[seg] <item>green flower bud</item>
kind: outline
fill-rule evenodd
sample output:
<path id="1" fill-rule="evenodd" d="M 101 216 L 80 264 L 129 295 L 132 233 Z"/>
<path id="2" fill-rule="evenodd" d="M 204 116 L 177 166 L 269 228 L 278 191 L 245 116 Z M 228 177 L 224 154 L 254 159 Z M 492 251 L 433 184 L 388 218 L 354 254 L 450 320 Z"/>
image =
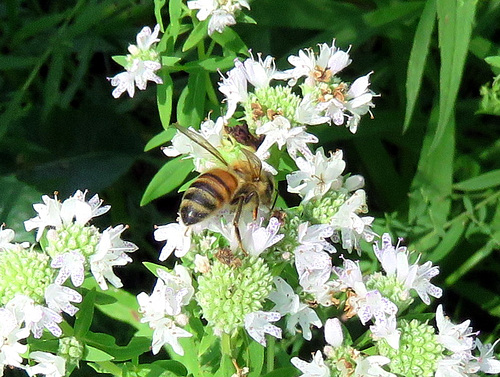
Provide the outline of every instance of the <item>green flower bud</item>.
<path id="1" fill-rule="evenodd" d="M 289 86 L 278 86 L 274 87 L 270 87 L 256 88 L 254 92 L 249 94 L 247 102 L 243 104 L 245 109 L 246 119 L 250 131 L 254 133 L 258 126 L 274 119 L 274 116 L 280 115 L 288 119 L 293 124 L 296 110 L 301 101 L 300 97 L 294 94 Z"/>
<path id="2" fill-rule="evenodd" d="M 58 340 L 59 341 L 58 355 L 66 359 L 69 364 L 78 365 L 83 356 L 84 345 L 74 337 L 65 337 Z"/>
<path id="3" fill-rule="evenodd" d="M 44 250 L 52 257 L 54 257 L 60 254 L 75 250 L 82 254 L 83 256 L 88 257 L 95 253 L 95 249 L 99 241 L 99 232 L 97 228 L 93 226 L 84 226 L 73 223 L 61 229 L 53 229 L 48 232 L 46 239 L 46 245 Z"/>
<path id="4" fill-rule="evenodd" d="M 348 194 L 341 191 L 331 190 L 320 198 L 313 198 L 304 205 L 304 210 L 305 220 L 309 221 L 313 224 L 329 224 L 332 218 L 337 212 L 339 208 L 348 198 Z"/>
<path id="5" fill-rule="evenodd" d="M 399 349 L 393 349 L 384 338 L 377 342 L 377 347 L 380 354 L 391 359 L 391 363 L 389 365 L 391 372 L 408 377 L 433 377 L 436 370 L 438 361 L 442 358 L 443 346 L 438 343 L 434 328 L 431 326 L 414 319 L 410 321 L 402 320 L 399 325 L 399 329 L 401 332 Z"/>
<path id="6" fill-rule="evenodd" d="M 367 281 L 366 286 L 368 290 L 377 290 L 385 297 L 391 300 L 398 308 L 400 312 L 408 307 L 413 301 L 410 295 L 409 290 L 405 288 L 404 284 L 397 280 L 396 275 L 388 276 L 383 275 L 380 273 L 373 273 Z"/>
<path id="7" fill-rule="evenodd" d="M 245 257 L 241 266 L 231 266 L 215 261 L 210 271 L 199 277 L 196 298 L 203 311 L 203 316 L 216 331 L 231 334 L 239 327 L 243 326 L 245 315 L 261 309 L 263 302 L 272 289 L 272 278 L 268 266 L 259 258 Z"/>
<path id="8" fill-rule="evenodd" d="M 44 303 L 44 295 L 46 287 L 52 283 L 55 277 L 55 270 L 50 267 L 50 257 L 44 253 L 33 250 L 20 248 L 0 252 L 0 304 L 3 306 L 18 294 L 21 294 L 29 297 L 39 304 Z"/>

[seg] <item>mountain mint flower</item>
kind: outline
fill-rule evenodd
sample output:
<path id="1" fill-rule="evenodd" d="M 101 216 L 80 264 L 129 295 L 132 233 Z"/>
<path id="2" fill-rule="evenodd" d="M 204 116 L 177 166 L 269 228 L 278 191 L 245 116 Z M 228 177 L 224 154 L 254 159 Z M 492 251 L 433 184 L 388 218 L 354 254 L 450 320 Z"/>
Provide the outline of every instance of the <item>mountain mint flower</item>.
<path id="1" fill-rule="evenodd" d="M 26 327 L 20 328 L 21 323 L 17 321 L 15 315 L 9 310 L 4 308 L 0 308 L 0 375 L 3 375 L 4 366 L 21 367 L 22 359 L 23 361 L 21 354 L 24 354 L 28 349 L 27 345 L 19 343 L 19 341 L 28 337 L 29 335 L 29 331 Z"/>
<path id="2" fill-rule="evenodd" d="M 382 320 L 387 316 L 395 316 L 398 309 L 396 305 L 386 298 L 381 296 L 380 292 L 376 291 L 368 291 L 365 296 L 363 301 L 359 303 L 359 308 L 357 313 L 363 325 L 365 325 L 370 319 L 374 318 L 375 320 L 382 319 Z"/>
<path id="3" fill-rule="evenodd" d="M 479 355 L 469 362 L 468 369 L 473 373 L 480 371 L 490 374 L 500 374 L 500 360 L 495 359 L 494 350 L 495 345 L 500 341 L 500 339 L 493 344 L 485 344 L 483 345 L 479 338 L 475 338 L 475 348 L 479 351 Z"/>
<path id="4" fill-rule="evenodd" d="M 137 45 L 130 45 L 128 49 L 130 53 L 126 57 L 126 63 L 123 67 L 127 70 L 108 79 L 115 88 L 112 93 L 113 97 L 118 99 L 126 90 L 130 97 L 134 97 L 136 85 L 139 90 L 145 90 L 147 85 L 147 81 L 152 81 L 158 84 L 163 84 L 162 79 L 154 73 L 162 67 L 159 61 L 159 57 L 154 45 L 159 41 L 158 36 L 160 27 L 157 24 L 152 32 L 149 27 L 144 27 L 136 36 Z"/>
<path id="5" fill-rule="evenodd" d="M 184 351 L 178 340 L 179 338 L 190 337 L 193 335 L 185 330 L 175 325 L 175 323 L 172 319 L 168 318 L 164 318 L 158 321 L 150 323 L 150 325 L 154 331 L 153 335 L 152 350 L 153 354 L 157 354 L 163 345 L 169 344 L 176 353 L 182 356 L 184 355 Z"/>
<path id="6" fill-rule="evenodd" d="M 78 287 L 83 283 L 85 270 L 84 269 L 85 257 L 77 251 L 73 251 L 75 250 L 62 254 L 60 254 L 54 257 L 51 263 L 51 267 L 55 268 L 59 268 L 60 270 L 55 281 L 57 284 L 62 285 L 70 276 L 72 284 L 76 287 Z"/>
<path id="7" fill-rule="evenodd" d="M 313 360 L 309 363 L 298 358 L 299 357 L 293 357 L 290 362 L 298 369 L 303 373 L 300 377 L 330 377 L 330 370 L 325 363 L 322 355 L 320 351 L 317 351 L 314 355 Z"/>
<path id="8" fill-rule="evenodd" d="M 65 376 L 65 359 L 60 356 L 54 355 L 50 353 L 38 351 L 30 352 L 30 358 L 39 364 L 32 366 L 27 366 L 26 371 L 29 376 L 34 376 L 40 374 L 49 377 L 61 377 Z"/>
<path id="9" fill-rule="evenodd" d="M 198 9 L 196 17 L 201 21 L 205 20 L 210 16 L 208 27 L 208 34 L 211 35 L 216 31 L 222 33 L 226 26 L 228 26 L 236 24 L 235 13 L 239 11 L 244 7 L 250 9 L 249 3 L 245 0 L 230 0 L 226 1 L 218 0 L 189 0 L 187 3 L 189 9 Z"/>
<path id="10" fill-rule="evenodd" d="M 474 348 L 474 341 L 473 336 L 477 335 L 476 331 L 472 333 L 472 329 L 469 325 L 471 320 L 467 320 L 457 325 L 451 322 L 447 316 L 445 318 L 442 305 L 438 305 L 436 312 L 436 322 L 439 332 L 437 336 L 438 342 L 444 346 L 445 348 L 454 353 L 468 353 Z"/>
<path id="11" fill-rule="evenodd" d="M 78 308 L 72 305 L 71 302 L 79 303 L 82 301 L 82 297 L 79 293 L 72 289 L 68 287 L 63 286 L 56 284 L 50 284 L 45 290 L 45 300 L 49 308 L 57 312 L 64 312 L 70 315 L 70 316 L 74 316 L 78 310 Z"/>
<path id="12" fill-rule="evenodd" d="M 301 303 L 298 308 L 296 312 L 291 314 L 287 319 L 287 329 L 291 334 L 295 334 L 297 330 L 296 329 L 297 323 L 301 328 L 303 337 L 307 340 L 311 340 L 312 336 L 311 327 L 314 326 L 318 328 L 322 328 L 322 323 L 315 311 L 306 304 Z"/>
<path id="13" fill-rule="evenodd" d="M 324 327 L 324 333 L 326 342 L 331 346 L 335 348 L 339 347 L 342 345 L 344 338 L 341 324 L 338 318 L 330 318 L 326 320 Z"/>
<path id="14" fill-rule="evenodd" d="M 121 240 L 120 236 L 127 227 L 121 225 L 114 227 L 110 227 L 103 232 L 100 239 L 95 252 L 90 258 L 90 268 L 93 275 L 102 290 L 106 290 L 108 287 L 106 280 L 118 289 L 123 286 L 120 279 L 116 276 L 112 270 L 113 266 L 122 266 L 133 261 L 126 253 L 133 252 L 138 249 L 136 245 L 127 241 Z"/>
<path id="15" fill-rule="evenodd" d="M 209 272 L 198 277 L 198 290 L 196 294 L 196 300 L 201 307 L 204 317 L 219 335 L 223 332 L 230 334 L 239 327 L 243 326 L 246 315 L 260 310 L 272 287 L 272 278 L 269 269 L 262 259 L 248 256 L 244 258 L 240 267 L 234 267 L 215 260 Z"/>
<path id="16" fill-rule="evenodd" d="M 263 217 L 259 223 L 253 221 L 246 226 L 246 229 L 242 235 L 242 242 L 243 246 L 250 256 L 257 257 L 265 250 L 280 241 L 284 236 L 284 234 L 278 234 L 280 227 L 279 220 L 275 217 L 272 216 L 267 227 L 261 227 Z"/>
<path id="17" fill-rule="evenodd" d="M 174 252 L 175 256 L 182 257 L 187 254 L 191 247 L 191 228 L 185 226 L 185 225 L 177 223 L 172 223 L 157 227 L 154 232 L 154 237 L 156 241 L 167 241 L 162 250 L 159 257 L 159 261 L 164 261 Z"/>
<path id="18" fill-rule="evenodd" d="M 388 372 L 382 368 L 382 366 L 390 363 L 392 359 L 382 356 L 370 356 L 366 357 L 361 357 L 357 359 L 356 363 L 356 367 L 353 376 L 360 377 L 396 377 L 396 375 L 392 373 Z"/>
<path id="19" fill-rule="evenodd" d="M 270 323 L 277 321 L 281 318 L 281 314 L 276 312 L 271 312 L 257 311 L 246 315 L 244 320 L 245 328 L 250 336 L 256 341 L 262 345 L 266 346 L 265 334 L 269 334 L 281 340 L 282 331 L 280 328 Z"/>

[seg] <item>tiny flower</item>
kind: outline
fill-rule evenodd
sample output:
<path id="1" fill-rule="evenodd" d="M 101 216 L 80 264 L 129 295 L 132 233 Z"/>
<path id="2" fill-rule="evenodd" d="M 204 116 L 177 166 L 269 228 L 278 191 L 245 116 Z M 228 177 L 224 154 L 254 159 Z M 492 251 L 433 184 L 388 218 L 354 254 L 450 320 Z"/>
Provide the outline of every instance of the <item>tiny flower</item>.
<path id="1" fill-rule="evenodd" d="M 309 363 L 298 358 L 299 357 L 293 357 L 290 362 L 298 369 L 303 373 L 300 377 L 330 377 L 330 369 L 326 366 L 322 355 L 320 351 L 317 351 L 314 356 L 312 361 Z"/>
<path id="2" fill-rule="evenodd" d="M 54 257 L 51 263 L 51 267 L 60 269 L 55 281 L 57 284 L 61 285 L 70 277 L 72 282 L 75 287 L 79 287 L 83 283 L 84 277 L 84 269 L 85 257 L 77 251 L 72 251 L 61 254 Z"/>
<path id="3" fill-rule="evenodd" d="M 433 268 L 431 260 L 418 267 L 415 278 L 412 284 L 411 288 L 415 289 L 422 301 L 428 305 L 430 304 L 430 300 L 429 295 L 439 299 L 442 295 L 442 289 L 430 283 L 430 279 L 435 276 L 439 274 L 439 267 L 435 266 Z"/>
<path id="4" fill-rule="evenodd" d="M 154 331 L 153 333 L 152 350 L 153 354 L 157 354 L 163 345 L 169 344 L 172 348 L 177 354 L 182 356 L 184 355 L 184 351 L 178 340 L 179 338 L 190 337 L 193 335 L 185 330 L 175 325 L 175 323 L 172 319 L 164 318 L 151 324 Z"/>
<path id="5" fill-rule="evenodd" d="M 0 252 L 8 250 L 14 250 L 25 249 L 29 247 L 29 243 L 28 242 L 24 242 L 20 244 L 10 242 L 14 240 L 15 236 L 15 232 L 11 229 L 6 229 L 4 228 L 5 224 L 1 224 L 0 227 Z"/>
<path id="6" fill-rule="evenodd" d="M 341 346 L 344 340 L 342 328 L 341 324 L 338 318 L 330 318 L 325 321 L 324 329 L 325 339 L 327 343 L 336 348 Z"/>
<path id="7" fill-rule="evenodd" d="M 42 199 L 45 204 L 34 204 L 33 207 L 38 214 L 38 216 L 28 220 L 24 222 L 25 228 L 28 232 L 38 227 L 36 238 L 37 243 L 41 239 L 44 229 L 49 226 L 57 227 L 62 225 L 62 221 L 60 215 L 61 203 L 57 200 L 57 196 L 55 194 L 54 200 L 45 194 Z"/>
<path id="8" fill-rule="evenodd" d="M 222 80 L 219 84 L 219 91 L 225 95 L 225 102 L 227 102 L 228 109 L 224 118 L 226 120 L 232 117 L 236 109 L 238 103 L 241 103 L 246 101 L 248 97 L 247 86 L 247 79 L 244 71 L 241 65 L 234 66 L 234 68 L 227 72 L 227 77 L 222 76 Z"/>
<path id="9" fill-rule="evenodd" d="M 298 240 L 301 245 L 313 247 L 316 251 L 321 251 L 325 250 L 329 252 L 335 252 L 335 248 L 326 240 L 333 235 L 333 229 L 330 225 L 326 224 L 309 225 L 309 222 L 304 222 L 299 225 L 298 230 Z"/>
<path id="10" fill-rule="evenodd" d="M 36 351 L 30 353 L 30 358 L 38 363 L 37 365 L 33 366 L 27 366 L 26 371 L 30 377 L 31 376 L 42 374 L 48 377 L 61 377 L 65 376 L 65 359 L 60 356 L 54 355 L 50 353 L 44 352 Z"/>
<path id="11" fill-rule="evenodd" d="M 96 253 L 90 257 L 90 268 L 93 275 L 102 290 L 106 290 L 108 287 L 106 280 L 110 282 L 114 287 L 119 288 L 123 286 L 120 279 L 114 273 L 112 269 L 115 266 L 122 266 L 133 261 L 126 253 L 137 251 L 137 246 L 130 242 L 121 240 L 120 235 L 125 231 L 126 227 L 122 225 L 107 228 L 102 234 L 98 244 Z"/>
<path id="12" fill-rule="evenodd" d="M 262 217 L 259 223 L 253 222 L 248 224 L 246 231 L 242 236 L 242 244 L 246 251 L 252 256 L 257 257 L 265 250 L 280 241 L 284 236 L 284 234 L 278 234 L 280 223 L 276 217 L 272 217 L 269 221 L 268 225 L 266 228 L 259 226 L 262 224 L 263 218 Z"/>
<path id="13" fill-rule="evenodd" d="M 266 345 L 265 333 L 269 334 L 281 340 L 282 334 L 282 330 L 278 327 L 269 323 L 277 321 L 281 318 L 281 314 L 277 312 L 271 312 L 255 311 L 257 312 L 250 313 L 246 315 L 244 320 L 245 328 L 250 336 L 256 341 L 265 347 Z"/>
<path id="14" fill-rule="evenodd" d="M 455 353 L 461 353 L 470 351 L 474 346 L 474 341 L 473 336 L 478 333 L 472 332 L 472 327 L 469 327 L 470 321 L 469 319 L 460 324 L 453 324 L 444 314 L 442 305 L 439 305 L 436 310 L 436 323 L 439 331 L 438 338 L 439 343 L 449 350 Z"/>
<path id="15" fill-rule="evenodd" d="M 363 280 L 363 276 L 358 262 L 353 261 L 348 259 L 344 259 L 343 268 L 339 267 L 333 267 L 333 271 L 337 274 L 338 278 L 344 285 L 346 287 L 352 288 L 358 296 L 363 297 L 367 294 L 367 290 Z"/>
<path id="16" fill-rule="evenodd" d="M 251 53 L 251 57 L 247 59 L 242 63 L 236 60 L 234 66 L 243 65 L 243 71 L 248 82 L 256 88 L 268 87 L 271 79 L 276 75 L 276 69 L 274 59 L 272 56 L 268 56 L 262 61 L 262 54 L 257 52 L 258 60 L 257 62 Z"/>
<path id="17" fill-rule="evenodd" d="M 366 357 L 361 357 L 357 359 L 355 371 L 353 376 L 360 377 L 396 377 L 396 375 L 392 373 L 386 371 L 381 367 L 384 365 L 389 364 L 391 360 L 389 358 L 382 356 L 370 356 Z"/>
<path id="18" fill-rule="evenodd" d="M 28 337 L 29 335 L 29 329 L 25 328 L 20 329 L 20 324 L 16 319 L 15 315 L 9 310 L 4 308 L 0 308 L 0 376 L 3 372 L 3 368 L 5 365 L 17 367 L 21 367 L 22 359 L 21 354 L 24 354 L 28 349 L 27 345 L 19 343 L 19 341 Z"/>
<path id="19" fill-rule="evenodd" d="M 271 292 L 267 298 L 276 304 L 271 310 L 278 312 L 282 315 L 290 314 L 298 312 L 300 301 L 299 296 L 295 293 L 290 285 L 286 281 L 279 277 L 274 277 L 272 282 L 276 285 L 276 290 Z"/>
<path id="20" fill-rule="evenodd" d="M 62 311 L 72 316 L 74 316 L 79 309 L 71 304 L 69 302 L 74 302 L 79 303 L 82 301 L 82 297 L 79 293 L 72 289 L 68 287 L 63 286 L 56 284 L 50 284 L 45 291 L 45 300 L 49 308 L 57 312 L 61 312 Z"/>
<path id="21" fill-rule="evenodd" d="M 295 334 L 297 323 L 301 328 L 303 337 L 307 340 L 311 340 L 312 336 L 311 327 L 314 326 L 318 328 L 322 328 L 322 323 L 314 310 L 305 304 L 300 304 L 298 309 L 296 313 L 291 314 L 288 318 L 287 323 L 287 329 L 290 333 Z"/>
<path id="22" fill-rule="evenodd" d="M 485 344 L 483 345 L 479 338 L 475 338 L 475 347 L 480 352 L 479 356 L 475 357 L 474 360 L 469 363 L 469 370 L 474 373 L 478 371 L 482 371 L 489 374 L 500 374 L 500 360 L 496 359 L 494 353 L 494 347 L 500 340 L 498 340 L 493 344 Z"/>
<path id="23" fill-rule="evenodd" d="M 299 284 L 307 291 L 311 290 L 326 283 L 331 275 L 332 269 L 332 264 L 330 255 L 323 251 L 316 251 L 309 246 L 300 246 L 295 249 L 295 264 L 299 277 Z"/>
<path id="24" fill-rule="evenodd" d="M 154 237 L 156 241 L 167 241 L 162 250 L 159 257 L 159 261 L 164 261 L 174 252 L 175 256 L 180 258 L 187 254 L 191 247 L 191 229 L 182 224 L 176 223 L 172 223 L 157 227 L 154 232 Z"/>
<path id="25" fill-rule="evenodd" d="M 397 328 L 397 323 L 395 314 L 394 315 L 379 316 L 375 321 L 375 324 L 370 326 L 370 330 L 374 339 L 376 340 L 385 339 L 390 346 L 395 349 L 399 349 L 399 344 L 400 336 L 401 332 Z"/>
<path id="26" fill-rule="evenodd" d="M 379 291 L 374 290 L 367 292 L 362 303 L 360 303 L 360 307 L 357 313 L 363 325 L 367 323 L 373 316 L 376 320 L 380 320 L 382 321 L 386 320 L 386 316 L 395 316 L 398 310 L 397 306 L 388 299 L 382 296 Z"/>
<path id="27" fill-rule="evenodd" d="M 326 157 L 322 148 L 318 148 L 315 155 L 309 159 L 298 157 L 295 161 L 300 170 L 287 175 L 288 191 L 292 193 L 297 193 L 303 197 L 303 203 L 315 197 L 321 197 L 332 188 L 340 188 L 342 184 L 342 180 L 341 175 L 345 168 L 345 163 L 342 158 L 343 156 L 342 151 L 339 150 L 333 154 L 330 154 L 330 157 Z"/>
<path id="28" fill-rule="evenodd" d="M 195 272 L 204 274 L 209 272 L 211 267 L 210 264 L 209 259 L 205 256 L 199 255 L 201 254 L 196 254 L 194 260 L 195 268 L 194 270 Z"/>

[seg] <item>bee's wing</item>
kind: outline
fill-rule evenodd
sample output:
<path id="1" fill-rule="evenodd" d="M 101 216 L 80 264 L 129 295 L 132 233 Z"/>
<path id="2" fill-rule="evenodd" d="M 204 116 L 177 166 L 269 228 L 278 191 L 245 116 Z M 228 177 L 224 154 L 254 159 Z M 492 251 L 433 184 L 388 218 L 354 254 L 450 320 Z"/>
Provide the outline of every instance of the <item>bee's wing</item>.
<path id="1" fill-rule="evenodd" d="M 224 158 L 216 148 L 207 140 L 202 136 L 193 131 L 178 124 L 174 122 L 173 126 L 180 132 L 193 141 L 206 150 L 210 153 L 226 166 L 228 165 L 227 161 Z"/>
<path id="2" fill-rule="evenodd" d="M 244 154 L 248 161 L 251 168 L 253 177 L 255 178 L 259 178 L 261 174 L 262 168 L 262 163 L 259 157 L 258 157 L 252 152 L 244 148 L 241 148 L 241 150 Z"/>

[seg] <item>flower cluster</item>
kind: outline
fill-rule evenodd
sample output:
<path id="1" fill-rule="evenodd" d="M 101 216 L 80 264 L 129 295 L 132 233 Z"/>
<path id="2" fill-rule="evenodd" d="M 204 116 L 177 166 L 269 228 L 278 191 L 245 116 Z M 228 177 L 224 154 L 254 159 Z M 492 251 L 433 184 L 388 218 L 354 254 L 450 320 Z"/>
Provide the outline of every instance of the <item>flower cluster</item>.
<path id="1" fill-rule="evenodd" d="M 137 45 L 130 45 L 128 48 L 130 54 L 125 57 L 116 57 L 117 61 L 123 65 L 126 70 L 108 79 L 112 86 L 116 87 L 111 94 L 115 98 L 119 98 L 126 90 L 130 97 L 134 97 L 136 85 L 139 90 L 145 90 L 147 85 L 147 81 L 151 81 L 157 84 L 162 84 L 162 79 L 155 73 L 161 68 L 161 64 L 159 60 L 159 56 L 155 48 L 156 43 L 159 41 L 158 36 L 160 30 L 160 26 L 156 25 L 153 31 L 148 27 L 144 27 L 136 36 Z"/>
<path id="2" fill-rule="evenodd" d="M 61 203 L 56 197 L 42 196 L 43 202 L 33 206 L 38 215 L 24 222 L 27 231 L 37 229 L 36 238 L 42 250 L 27 242 L 14 244 L 15 232 L 9 229 L 0 228 L 0 343 L 0 367 L 2 371 L 5 366 L 23 368 L 31 375 L 42 373 L 53 376 L 64 376 L 67 359 L 60 355 L 37 351 L 31 352 L 29 358 L 37 363 L 35 366 L 24 365 L 22 355 L 29 349 L 23 342 L 31 335 L 35 338 L 42 338 L 45 329 L 57 339 L 64 335 L 60 325 L 63 321 L 63 312 L 73 317 L 79 309 L 72 303 L 81 303 L 82 295 L 74 289 L 82 285 L 87 272 L 91 272 L 100 287 L 104 290 L 108 288 L 107 280 L 116 287 L 122 287 L 121 280 L 114 274 L 113 267 L 126 264 L 132 261 L 126 253 L 135 251 L 137 247 L 131 243 L 120 239 L 120 235 L 127 228 L 122 225 L 108 228 L 101 233 L 98 228 L 88 224 L 92 218 L 106 213 L 111 207 L 103 205 L 97 194 L 87 201 L 85 192 L 78 190 L 75 194 Z M 74 287 L 66 286 L 69 279 Z"/>
<path id="3" fill-rule="evenodd" d="M 196 16 L 198 20 L 203 21 L 209 18 L 208 29 L 208 34 L 211 35 L 216 31 L 222 33 L 226 26 L 228 26 L 236 24 L 235 14 L 243 8 L 250 9 L 249 3 L 245 0 L 190 0 L 186 3 L 189 9 L 197 9 L 198 11 Z"/>

